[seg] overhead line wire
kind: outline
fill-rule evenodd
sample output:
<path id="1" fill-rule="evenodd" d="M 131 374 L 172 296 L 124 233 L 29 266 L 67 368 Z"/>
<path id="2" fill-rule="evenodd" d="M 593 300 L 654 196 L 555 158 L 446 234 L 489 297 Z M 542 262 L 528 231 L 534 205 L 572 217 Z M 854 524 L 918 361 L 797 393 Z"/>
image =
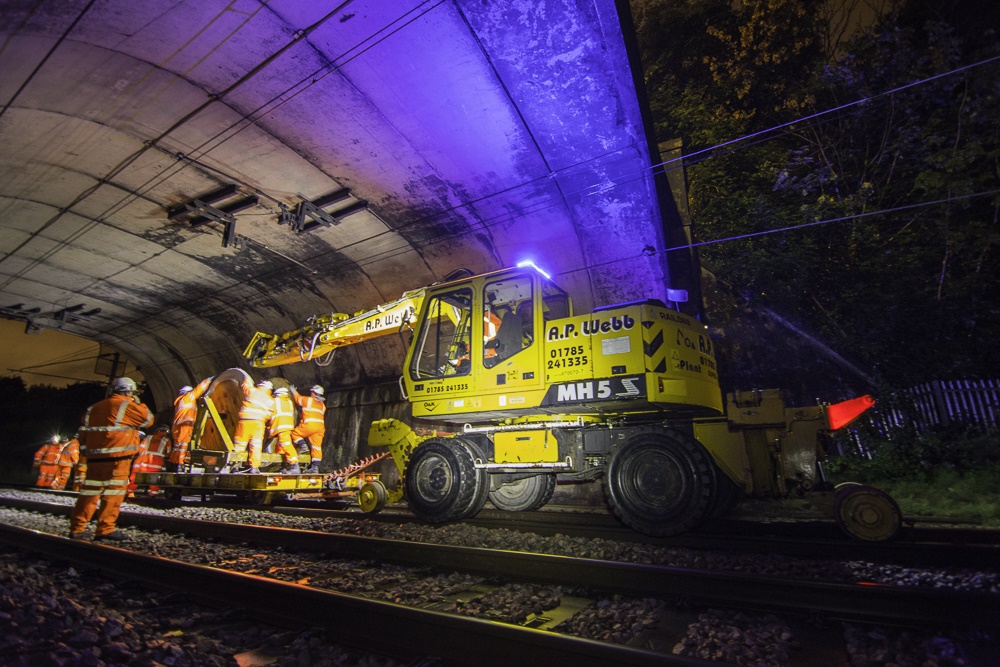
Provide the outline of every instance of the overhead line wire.
<path id="1" fill-rule="evenodd" d="M 606 261 L 589 266 L 562 272 L 557 275 L 566 275 L 588 269 L 636 259 L 642 257 L 711 245 L 803 229 L 816 226 L 883 215 L 955 202 L 980 197 L 1000 195 L 1000 188 L 971 194 L 953 196 L 946 198 L 897 206 L 886 209 L 865 212 L 771 229 L 735 235 L 717 239 L 686 244 L 663 249 L 650 253 L 645 253 Z"/>

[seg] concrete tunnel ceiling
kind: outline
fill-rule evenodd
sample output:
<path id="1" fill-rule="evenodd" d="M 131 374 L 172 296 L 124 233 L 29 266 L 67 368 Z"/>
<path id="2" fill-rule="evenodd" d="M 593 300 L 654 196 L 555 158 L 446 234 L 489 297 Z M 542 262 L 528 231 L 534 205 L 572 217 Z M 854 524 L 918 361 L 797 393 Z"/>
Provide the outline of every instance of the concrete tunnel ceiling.
<path id="1" fill-rule="evenodd" d="M 5 317 L 82 336 L 119 350 L 141 369 L 160 406 L 168 406 L 178 386 L 244 363 L 241 352 L 255 330 L 277 332 L 297 328 L 312 313 L 358 311 L 440 278 L 463 266 L 479 273 L 535 258 L 575 297 L 578 309 L 639 298 L 665 298 L 668 280 L 663 226 L 647 136 L 619 13 L 628 9 L 613 0 L 540 0 L 520 2 L 374 0 L 334 3 L 297 0 L 5 0 L 0 7 L 0 226 L 0 307 Z M 404 345 L 397 336 L 342 350 L 326 370 L 306 363 L 253 372 L 254 376 L 351 386 L 398 376 Z"/>

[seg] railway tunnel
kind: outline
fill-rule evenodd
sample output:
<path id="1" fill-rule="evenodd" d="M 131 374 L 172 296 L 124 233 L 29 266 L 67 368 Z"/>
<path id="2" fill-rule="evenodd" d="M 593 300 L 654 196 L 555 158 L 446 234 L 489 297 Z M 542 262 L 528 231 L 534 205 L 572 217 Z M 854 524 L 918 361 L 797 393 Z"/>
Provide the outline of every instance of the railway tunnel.
<path id="1" fill-rule="evenodd" d="M 529 258 L 546 267 L 581 309 L 642 298 L 664 298 L 668 288 L 688 288 L 686 272 L 670 266 L 665 250 L 675 244 L 679 218 L 655 158 L 627 2 L 602 0 L 507 2 L 435 1 L 304 3 L 293 0 L 136 3 L 131 0 L 13 0 L 0 6 L 0 142 L 0 314 L 32 328 L 54 328 L 119 350 L 140 369 L 162 414 L 179 387 L 230 367 L 247 367 L 241 353 L 255 331 L 290 331 L 317 313 L 360 311 L 464 268 L 481 273 Z M 328 387 L 334 430 L 364 433 L 370 417 L 399 416 L 409 408 L 394 389 L 406 347 L 401 336 L 390 336 L 341 350 L 326 368 L 305 363 L 252 372 L 255 378 L 278 377 L 303 387 L 318 382 Z"/>

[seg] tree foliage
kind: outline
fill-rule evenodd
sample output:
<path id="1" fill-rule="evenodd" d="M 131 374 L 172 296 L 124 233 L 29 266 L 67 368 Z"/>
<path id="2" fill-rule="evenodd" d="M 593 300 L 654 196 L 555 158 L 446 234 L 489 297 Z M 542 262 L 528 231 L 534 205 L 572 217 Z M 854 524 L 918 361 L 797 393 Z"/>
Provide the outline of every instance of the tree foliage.
<path id="1" fill-rule="evenodd" d="M 823 2 L 816 0 L 686 0 L 632 0 L 658 139 L 681 137 L 686 147 L 690 203 L 697 241 L 726 240 L 702 247 L 701 258 L 720 285 L 708 307 L 711 320 L 737 332 L 747 320 L 770 323 L 768 343 L 755 346 L 736 336 L 720 347 L 729 354 L 730 379 L 735 385 L 758 380 L 761 370 L 788 363 L 788 348 L 797 346 L 830 360 L 861 384 L 885 383 L 898 386 L 926 380 L 998 376 L 1000 361 L 994 342 L 1000 329 L 1000 269 L 998 262 L 1000 199 L 995 191 L 1000 187 L 1000 108 L 997 83 L 1000 66 L 997 37 L 963 20 L 969 6 L 911 0 L 868 6 L 870 22 L 849 36 L 837 10 L 860 9 L 858 2 Z M 741 328 L 745 336 L 768 335 L 759 326 Z M 777 356 L 754 359 L 770 349 Z"/>

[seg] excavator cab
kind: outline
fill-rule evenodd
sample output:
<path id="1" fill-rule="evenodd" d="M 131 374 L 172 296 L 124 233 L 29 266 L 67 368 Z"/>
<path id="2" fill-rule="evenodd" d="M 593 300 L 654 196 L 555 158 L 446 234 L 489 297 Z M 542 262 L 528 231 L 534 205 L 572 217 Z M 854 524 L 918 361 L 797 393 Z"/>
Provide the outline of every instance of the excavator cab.
<path id="1" fill-rule="evenodd" d="M 572 302 L 567 294 L 531 266 L 499 271 L 434 286 L 426 294 L 408 356 L 404 379 L 409 397 L 418 413 L 445 418 L 449 415 L 512 416 L 529 406 L 524 398 L 507 399 L 512 392 L 543 391 L 543 341 L 535 335 L 549 319 L 564 317 L 572 313 Z"/>

